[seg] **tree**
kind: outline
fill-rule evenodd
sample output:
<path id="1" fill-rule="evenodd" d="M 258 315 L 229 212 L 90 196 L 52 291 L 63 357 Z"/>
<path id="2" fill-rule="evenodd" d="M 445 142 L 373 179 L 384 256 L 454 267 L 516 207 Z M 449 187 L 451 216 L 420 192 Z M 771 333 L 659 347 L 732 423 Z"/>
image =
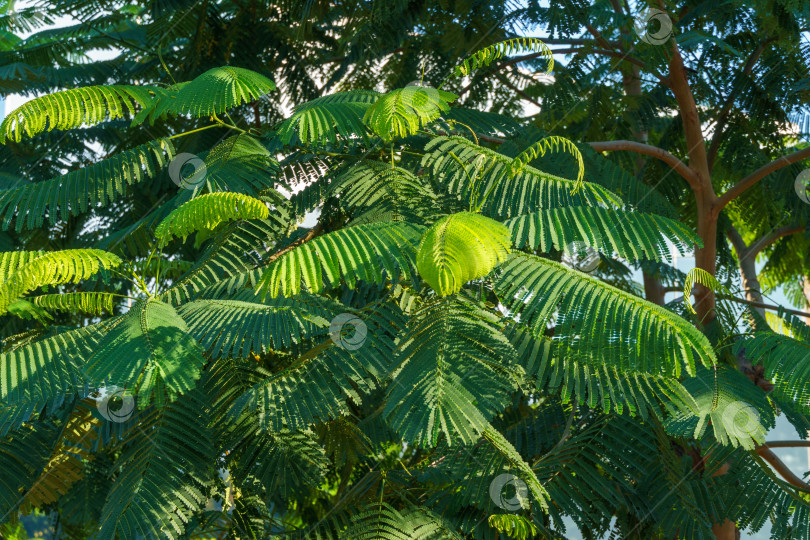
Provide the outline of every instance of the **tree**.
<path id="1" fill-rule="evenodd" d="M 64 237 L 72 247 L 44 254 L 16 250 L 3 256 L 0 306 L 26 333 L 6 332 L 0 370 L 4 459 L 4 520 L 31 508 L 58 511 L 63 532 L 79 538 L 100 527 L 103 536 L 262 535 L 376 537 L 560 535 L 563 514 L 592 536 L 610 529 L 624 536 L 703 537 L 727 519 L 754 530 L 771 517 L 776 537 L 808 536 L 803 482 L 782 468 L 772 474 L 764 434 L 779 409 L 801 424 L 804 412 L 804 328 L 787 318 L 792 338 L 766 331 L 735 343 L 736 352 L 764 365 L 775 386 L 768 394 L 727 364 L 737 365 L 727 346 L 738 333 L 734 314 L 720 310 L 711 342 L 692 325 L 685 306 L 657 306 L 634 295 L 621 266 L 624 259 L 665 274 L 669 255 L 705 241 L 679 221 L 679 206 L 600 154 L 513 118 L 454 106 L 457 97 L 479 89 L 475 78 L 510 66 L 522 51 L 549 69 L 549 49 L 537 40 L 518 40 L 490 46 L 459 65 L 445 91 L 415 84 L 383 93 L 364 90 L 332 94 L 302 104 L 281 123 L 255 122 L 255 108 L 275 86 L 265 75 L 231 66 L 211 68 L 184 85 L 95 86 L 44 96 L 12 114 L 1 127 L 7 147 L 40 143 L 52 129 L 101 132 L 135 117 L 120 149 L 99 163 L 3 193 L 3 222 L 16 248 L 49 223 L 71 225 Z M 296 222 L 316 208 L 321 213 L 314 228 L 296 228 Z M 720 290 L 710 273 L 678 277 Z M 595 251 L 601 252 L 598 273 L 585 275 Z M 570 89 L 558 64 L 554 89 Z M 277 189 L 304 187 L 288 200 Z M 62 295 L 38 294 L 41 286 L 57 287 Z M 90 227 L 92 217 L 123 218 Z M 690 174 L 667 154 L 654 150 L 686 175 Z"/>

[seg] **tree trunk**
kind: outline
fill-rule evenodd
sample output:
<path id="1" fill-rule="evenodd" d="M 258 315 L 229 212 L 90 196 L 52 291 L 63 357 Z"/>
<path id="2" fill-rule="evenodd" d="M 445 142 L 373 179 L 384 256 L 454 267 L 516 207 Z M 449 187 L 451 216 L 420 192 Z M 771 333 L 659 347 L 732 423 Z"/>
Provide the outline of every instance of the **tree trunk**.
<path id="1" fill-rule="evenodd" d="M 643 280 L 646 300 L 659 305 L 663 305 L 665 300 L 665 289 L 660 281 L 655 277 L 643 271 Z"/>
<path id="2" fill-rule="evenodd" d="M 747 300 L 752 302 L 763 303 L 763 297 L 761 291 L 761 285 L 759 281 L 755 263 L 756 255 L 751 246 L 747 246 L 738 231 L 732 226 L 728 229 L 727 234 L 736 252 L 739 262 L 743 289 Z M 765 318 L 765 309 L 761 307 L 754 307 L 757 313 Z"/>
<path id="3" fill-rule="evenodd" d="M 714 205 L 698 197 L 698 223 L 697 232 L 704 244 L 702 248 L 697 248 L 695 252 L 695 266 L 704 270 L 713 276 L 716 274 L 717 232 L 717 217 Z M 699 285 L 695 289 L 695 310 L 701 325 L 705 326 L 715 318 L 716 300 L 714 291 L 710 288 Z"/>
<path id="4" fill-rule="evenodd" d="M 805 300 L 805 311 L 810 312 L 810 277 L 806 276 L 803 279 L 803 289 Z M 810 315 L 805 317 L 805 323 L 810 326 Z"/>
<path id="5" fill-rule="evenodd" d="M 638 65 L 624 65 L 622 69 L 623 85 L 626 96 L 642 96 L 642 91 L 640 69 Z M 642 272 L 645 295 L 647 301 L 660 305 L 664 305 L 665 295 L 665 291 L 663 286 L 659 279 L 653 275 L 646 272 Z M 646 162 L 646 158 L 642 155 L 638 155 L 635 161 L 635 167 L 634 172 L 637 177 L 640 174 Z M 648 131 L 633 130 L 633 136 L 636 141 L 643 143 L 647 143 L 648 139 Z"/>

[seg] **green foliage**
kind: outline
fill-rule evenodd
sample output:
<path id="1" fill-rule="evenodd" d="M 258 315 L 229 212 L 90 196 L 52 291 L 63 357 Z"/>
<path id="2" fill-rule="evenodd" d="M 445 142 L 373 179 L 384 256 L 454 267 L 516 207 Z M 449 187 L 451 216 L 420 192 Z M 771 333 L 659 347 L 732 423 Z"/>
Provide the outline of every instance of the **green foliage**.
<path id="1" fill-rule="evenodd" d="M 370 91 L 353 91 L 349 92 L 340 92 L 319 98 L 298 106 L 290 117 L 281 123 L 277 131 L 277 137 L 285 145 L 313 145 L 330 143 L 334 144 L 338 142 L 337 135 L 343 140 L 349 140 L 354 137 L 365 135 L 366 129 L 363 119 L 367 110 L 380 97 L 378 93 Z"/>
<path id="2" fill-rule="evenodd" d="M 639 46 L 603 62 L 593 57 L 626 46 L 631 13 L 615 16 L 558 4 L 519 10 L 500 1 L 464 8 L 392 2 L 291 6 L 208 3 L 184 8 L 152 1 L 117 11 L 96 4 L 42 5 L 21 19 L 34 26 L 68 8 L 82 16 L 82 25 L 39 32 L 0 51 L 0 82 L 8 91 L 39 95 L 5 122 L 0 162 L 0 360 L 0 515 L 57 511 L 64 536 L 74 538 L 504 538 L 565 537 L 563 519 L 571 519 L 584 537 L 712 538 L 712 524 L 727 519 L 756 530 L 770 517 L 777 537 L 807 536 L 808 505 L 802 490 L 780 480 L 753 451 L 780 410 L 798 427 L 807 426 L 804 333 L 790 320 L 791 336 L 740 336 L 738 313 L 721 302 L 709 339 L 691 324 L 680 302 L 659 306 L 643 300 L 631 269 L 641 268 L 671 290 L 710 279 L 681 273 L 665 263 L 699 245 L 688 187 L 657 162 L 618 153 L 599 154 L 582 141 L 617 140 L 648 132 L 648 143 L 684 155 L 683 133 L 665 85 L 651 85 L 672 48 Z M 521 24 L 540 21 L 581 49 L 554 70 L 557 85 L 542 86 L 535 75 L 554 64 L 549 49 L 536 38 L 510 39 L 460 59 L 476 46 L 466 30 L 499 19 L 492 36 L 520 35 L 504 15 Z M 764 89 L 733 100 L 728 123 L 775 126 L 773 95 L 798 103 L 763 73 L 752 72 Z M 757 140 L 747 158 L 723 138 L 716 161 L 722 184 L 781 144 L 771 136 Z M 751 50 L 748 38 L 796 15 L 786 7 L 777 20 L 735 19 L 734 50 Z M 729 365 L 732 339 L 739 359 L 763 364 L 776 389 L 768 395 Z M 588 276 L 557 262 L 574 244 L 599 250 L 600 270 Z M 723 209 L 728 222 L 754 208 L 762 210 L 742 236 L 777 225 L 770 202 Z M 714 68 L 712 82 L 697 93 L 701 115 L 723 110 L 702 96 L 727 95 L 728 77 Z M 679 45 L 701 43 L 701 57 L 725 67 L 730 46 L 689 36 Z M 597 45 L 580 33 L 582 20 L 614 24 Z M 638 66 L 643 93 L 630 100 L 611 86 L 631 80 Z M 731 280 L 735 262 L 721 244 L 716 280 Z M 795 35 L 788 32 L 759 52 L 769 64 Z M 792 275 L 801 257 L 779 256 L 778 276 Z M 521 99 L 543 102 L 543 113 L 524 119 Z M 111 60 L 94 63 L 81 55 L 96 49 L 117 51 Z M 461 61 L 446 91 L 429 87 Z M 690 27 L 704 16 L 687 11 L 677 24 Z M 268 76 L 284 82 L 279 99 L 264 99 L 275 86 Z M 177 170 L 181 156 L 198 170 Z"/>
<path id="3" fill-rule="evenodd" d="M 554 337 L 558 353 L 588 366 L 608 364 L 623 372 L 635 371 L 678 377 L 684 368 L 687 374 L 694 375 L 697 362 L 709 367 L 716 363 L 715 353 L 706 337 L 686 321 L 661 307 L 619 290 L 601 281 L 549 260 L 525 254 L 515 254 L 508 260 L 495 282 L 495 289 L 503 299 L 510 299 L 506 306 L 536 333 L 543 333 L 548 323 L 555 319 L 556 332 Z"/>
<path id="4" fill-rule="evenodd" d="M 576 160 L 578 167 L 578 171 L 576 179 L 577 183 L 575 190 L 579 188 L 579 184 L 583 181 L 585 169 L 583 158 L 578 148 L 569 140 L 562 137 L 554 136 L 550 136 L 542 139 L 529 147 L 516 157 L 509 175 L 513 176 L 522 171 L 525 166 L 530 162 L 538 158 L 543 156 L 548 152 L 555 152 L 560 151 L 568 153 Z"/>
<path id="5" fill-rule="evenodd" d="M 521 50 L 527 50 L 541 53 L 547 64 L 546 73 L 552 73 L 554 66 L 554 58 L 551 49 L 541 40 L 537 38 L 529 38 L 523 37 L 499 42 L 477 51 L 471 56 L 463 61 L 463 63 L 455 67 L 454 76 L 467 76 L 481 67 L 489 66 L 493 61 L 515 53 Z"/>
<path id="6" fill-rule="evenodd" d="M 129 186 L 153 177 L 174 158 L 175 150 L 169 139 L 159 139 L 122 152 L 88 166 L 52 179 L 22 186 L 0 192 L 0 215 L 3 230 L 8 230 L 16 217 L 16 231 L 35 229 L 42 226 L 47 216 L 50 223 L 88 212 L 92 208 L 108 205 L 125 194 Z"/>
<path id="7" fill-rule="evenodd" d="M 474 303 L 464 301 L 460 298 L 443 300 L 427 305 L 414 315 L 414 319 L 397 350 L 397 367 L 392 374 L 393 382 L 388 397 L 385 413 L 392 425 L 404 439 L 423 446 L 435 446 L 442 434 L 449 441 L 458 441 L 465 444 L 474 443 L 488 427 L 488 420 L 504 406 L 510 392 L 520 380 L 521 372 L 515 364 L 515 351 L 505 337 L 496 331 L 497 319 Z"/>
<path id="8" fill-rule="evenodd" d="M 715 438 L 722 444 L 738 445 L 749 450 L 765 442 L 766 430 L 774 426 L 774 414 L 763 391 L 736 370 L 725 367 L 720 367 L 714 370 L 700 370 L 696 377 L 685 381 L 685 386 L 695 399 L 698 405 L 698 415 L 675 415 L 667 424 L 667 430 L 677 436 L 701 438 L 709 424 L 712 428 Z"/>
<path id="9" fill-rule="evenodd" d="M 488 519 L 488 524 L 493 528 L 509 537 L 518 540 L 526 540 L 538 536 L 538 529 L 533 523 L 523 516 L 514 514 L 493 514 Z"/>
<path id="10" fill-rule="evenodd" d="M 691 304 L 690 300 L 694 284 L 697 283 L 713 290 L 718 290 L 729 294 L 728 289 L 713 276 L 701 268 L 694 268 L 688 272 L 684 284 L 684 302 L 688 310 L 692 313 L 696 313 Z"/>
<path id="11" fill-rule="evenodd" d="M 119 265 L 121 261 L 117 256 L 100 250 L 92 249 L 75 249 L 42 254 L 41 256 L 31 259 L 8 276 L 0 286 L 0 314 L 4 313 L 12 301 L 32 290 L 47 285 L 59 285 L 72 282 L 78 283 L 103 269 L 108 269 Z M 13 260 L 9 256 L 7 260 Z"/>
<path id="12" fill-rule="evenodd" d="M 204 508 L 208 498 L 208 488 L 212 474 L 211 461 L 215 456 L 211 433 L 200 412 L 205 403 L 202 396 L 196 390 L 184 400 L 170 404 L 148 416 L 138 430 L 132 434 L 117 462 L 122 469 L 109 491 L 102 510 L 100 535 L 112 539 L 116 534 L 177 539 L 182 536 L 190 517 Z"/>
<path id="13" fill-rule="evenodd" d="M 417 267 L 422 278 L 443 297 L 458 292 L 466 282 L 486 276 L 497 265 L 505 261 L 509 252 L 510 244 L 509 232 L 504 225 L 486 217 L 470 213 L 457 213 L 441 219 L 432 225 L 422 236 L 417 255 Z"/>
<path id="14" fill-rule="evenodd" d="M 383 94 L 366 110 L 363 121 L 371 130 L 385 141 L 408 136 L 417 133 L 419 129 L 436 120 L 444 113 L 449 111 L 449 105 L 458 97 L 454 94 L 441 90 L 416 85 L 412 85 Z"/>
<path id="15" fill-rule="evenodd" d="M 65 311 L 76 311 L 93 315 L 100 315 L 105 312 L 110 313 L 113 311 L 113 306 L 115 299 L 115 295 L 110 293 L 78 292 L 80 293 L 72 293 L 41 295 L 30 299 L 35 305 L 52 310 Z"/>
<path id="16" fill-rule="evenodd" d="M 774 393 L 780 398 L 794 403 L 799 410 L 810 413 L 810 384 L 808 384 L 808 370 L 810 366 L 810 345 L 806 340 L 770 333 L 758 333 L 747 339 L 741 340 L 735 347 L 735 351 L 739 353 L 743 351 L 753 364 L 760 364 L 764 366 L 764 376 L 775 383 Z"/>
<path id="17" fill-rule="evenodd" d="M 258 73 L 239 67 L 228 66 L 210 69 L 189 82 L 175 85 L 157 99 L 153 107 L 145 111 L 135 120 L 136 124 L 144 121 L 147 115 L 152 124 L 157 118 L 164 118 L 168 115 L 189 115 L 193 117 L 209 117 L 224 113 L 229 109 L 256 100 L 276 88 L 274 82 Z"/>
<path id="18" fill-rule="evenodd" d="M 260 280 L 258 290 L 263 296 L 269 293 L 271 297 L 294 295 L 301 291 L 301 281 L 310 292 L 320 292 L 326 287 L 335 287 L 343 279 L 350 288 L 359 280 L 380 283 L 384 276 L 391 280 L 400 275 L 407 280 L 415 263 L 416 244 L 423 229 L 418 225 L 403 223 L 384 223 L 353 226 L 329 233 L 288 251 L 273 261 Z"/>
<path id="19" fill-rule="evenodd" d="M 629 260 L 650 260 L 661 261 L 671 258 L 675 250 L 670 247 L 670 242 L 681 256 L 688 252 L 690 246 L 700 241 L 693 231 L 678 222 L 656 215 L 597 207 L 579 206 L 544 210 L 507 220 L 504 224 L 511 230 L 514 246 L 519 249 L 525 247 L 548 253 L 553 249 L 562 250 L 575 243 L 590 246 L 608 255 L 614 254 Z"/>
<path id="20" fill-rule="evenodd" d="M 696 413 L 697 405 L 689 392 L 680 382 L 667 376 L 630 371 L 625 371 L 610 364 L 592 364 L 569 355 L 565 346 L 550 338 L 536 336 L 528 329 L 515 325 L 509 331 L 508 337 L 518 353 L 519 361 L 538 389 L 548 392 L 558 392 L 562 403 L 575 402 L 592 408 L 599 407 L 606 411 L 614 410 L 618 414 L 630 413 L 646 419 L 650 413 L 663 419 L 665 411 L 682 413 L 688 416 Z"/>
<path id="21" fill-rule="evenodd" d="M 25 103 L 6 117 L 0 125 L 0 143 L 5 143 L 7 139 L 19 142 L 24 135 L 30 137 L 46 131 L 71 129 L 83 126 L 91 126 L 107 120 L 122 118 L 136 111 L 135 104 L 143 107 L 152 101 L 154 95 L 162 93 L 160 88 L 115 85 L 111 86 L 95 86 L 62 91 L 36 98 Z"/>
<path id="22" fill-rule="evenodd" d="M 546 209 L 583 205 L 594 206 L 602 204 L 611 205 L 622 202 L 617 196 L 598 185 L 585 182 L 575 194 L 577 182 L 542 172 L 530 166 L 525 166 L 518 174 L 510 175 L 514 161 L 507 156 L 475 144 L 461 137 L 436 137 L 425 146 L 426 153 L 422 163 L 437 179 L 448 192 L 461 197 L 475 207 L 479 207 L 483 214 L 499 219 L 518 216 Z"/>
<path id="23" fill-rule="evenodd" d="M 184 239 L 194 232 L 201 230 L 213 230 L 223 222 L 239 219 L 266 219 L 269 215 L 269 210 L 264 202 L 246 195 L 235 193 L 210 193 L 195 198 L 171 212 L 158 226 L 155 231 L 155 235 L 160 241 L 163 246 L 176 236 Z"/>
<path id="24" fill-rule="evenodd" d="M 363 540 L 421 540 L 458 539 L 462 538 L 439 516 L 424 508 L 407 508 L 401 512 L 396 510 L 386 503 L 381 504 L 371 504 L 354 517 L 350 526 L 341 536 L 341 538 Z"/>
<path id="25" fill-rule="evenodd" d="M 104 337 L 100 340 L 84 367 L 84 371 L 91 380 L 101 381 L 106 379 L 115 386 L 132 389 L 138 396 L 143 408 L 153 399 L 159 404 L 165 399 L 171 400 L 195 387 L 194 382 L 200 377 L 200 370 L 204 361 L 201 347 L 188 333 L 188 326 L 171 306 L 154 299 L 147 299 L 136 304 L 129 312 L 106 325 Z"/>

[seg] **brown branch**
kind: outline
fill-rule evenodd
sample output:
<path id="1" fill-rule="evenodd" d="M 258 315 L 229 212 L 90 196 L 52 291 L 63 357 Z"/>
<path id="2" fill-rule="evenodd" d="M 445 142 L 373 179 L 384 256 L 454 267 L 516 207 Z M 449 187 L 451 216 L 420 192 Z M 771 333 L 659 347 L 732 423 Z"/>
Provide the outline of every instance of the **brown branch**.
<path id="1" fill-rule="evenodd" d="M 673 43 L 673 52 L 670 62 L 670 77 L 671 87 L 679 108 L 684 130 L 690 165 L 698 181 L 693 187 L 703 191 L 702 196 L 711 199 L 714 194 L 711 186 L 707 164 L 705 142 L 701 127 L 701 122 L 695 99 L 686 75 L 686 70 L 677 43 Z"/>
<path id="2" fill-rule="evenodd" d="M 742 85 L 738 85 L 732 89 L 721 108 L 717 123 L 708 153 L 708 160 L 710 169 L 712 168 L 718 152 L 722 137 L 723 132 L 726 126 L 731 108 Z M 750 75 L 757 62 L 768 44 L 777 38 L 772 38 L 760 44 L 752 53 L 749 57 L 742 71 L 740 77 L 745 77 Z"/>
<path id="3" fill-rule="evenodd" d="M 786 226 L 775 230 L 752 243 L 752 244 L 748 249 L 748 255 L 752 257 L 756 257 L 760 251 L 782 238 L 788 236 L 802 232 L 806 230 L 806 226 Z"/>
<path id="4" fill-rule="evenodd" d="M 810 317 L 810 313 L 800 311 L 763 303 L 746 300 L 730 296 L 720 295 L 719 298 L 726 300 L 749 305 L 760 308 L 767 309 L 773 311 L 777 311 L 781 309 L 783 312 L 805 317 Z"/>
<path id="5" fill-rule="evenodd" d="M 693 189 L 698 186 L 700 181 L 697 175 L 677 157 L 662 148 L 627 140 L 620 140 L 616 141 L 592 142 L 588 143 L 598 152 L 623 151 L 629 151 L 654 157 L 666 163 L 688 182 Z"/>
<path id="6" fill-rule="evenodd" d="M 810 491 L 810 486 L 790 470 L 778 457 L 777 455 L 766 446 L 758 446 L 756 449 L 757 454 L 761 457 L 768 463 L 790 484 L 803 490 Z"/>
<path id="7" fill-rule="evenodd" d="M 810 146 L 801 150 L 796 151 L 771 162 L 758 169 L 741 180 L 720 197 L 719 202 L 719 208 L 721 209 L 730 202 L 760 181 L 765 177 L 773 172 L 797 162 L 810 157 Z"/>
<path id="8" fill-rule="evenodd" d="M 797 440 L 795 441 L 772 441 L 766 442 L 763 446 L 771 448 L 785 448 L 806 447 L 810 447 L 810 440 Z"/>
<path id="9" fill-rule="evenodd" d="M 585 24 L 585 27 L 591 35 L 593 35 L 595 39 L 600 45 L 606 49 L 611 50 L 613 49 L 612 45 L 604 38 L 602 36 L 593 26 L 589 24 Z"/>
<path id="10" fill-rule="evenodd" d="M 324 226 L 320 223 L 318 223 L 302 237 L 298 239 L 286 247 L 275 253 L 266 260 L 263 265 L 268 265 L 290 251 L 303 244 L 324 233 Z"/>

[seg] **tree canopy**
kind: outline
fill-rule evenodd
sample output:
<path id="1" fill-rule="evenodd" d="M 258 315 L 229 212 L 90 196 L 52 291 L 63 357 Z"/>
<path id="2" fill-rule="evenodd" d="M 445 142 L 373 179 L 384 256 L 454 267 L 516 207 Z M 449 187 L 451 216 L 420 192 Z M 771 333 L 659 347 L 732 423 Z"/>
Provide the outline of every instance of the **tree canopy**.
<path id="1" fill-rule="evenodd" d="M 509 2 L 148 2 L 122 5 L 80 0 L 9 10 L 0 23 L 0 89 L 31 97 L 0 124 L 0 530 L 1 535 L 25 537 L 19 519 L 32 514 L 53 517 L 52 534 L 60 538 L 566 538 L 570 519 L 585 538 L 731 538 L 770 523 L 773 538 L 810 538 L 810 485 L 771 450 L 804 442 L 767 440 L 776 417 L 783 414 L 805 439 L 810 425 L 810 346 L 807 241 L 808 195 L 801 171 L 808 167 L 809 12 L 802 2 L 661 2 L 649 6 L 618 1 L 513 4 Z M 764 292 L 784 286 L 797 309 L 765 303 Z M 695 252 L 695 268 L 685 273 L 674 262 Z M 50 27 L 64 13 L 79 21 L 73 26 Z"/>

